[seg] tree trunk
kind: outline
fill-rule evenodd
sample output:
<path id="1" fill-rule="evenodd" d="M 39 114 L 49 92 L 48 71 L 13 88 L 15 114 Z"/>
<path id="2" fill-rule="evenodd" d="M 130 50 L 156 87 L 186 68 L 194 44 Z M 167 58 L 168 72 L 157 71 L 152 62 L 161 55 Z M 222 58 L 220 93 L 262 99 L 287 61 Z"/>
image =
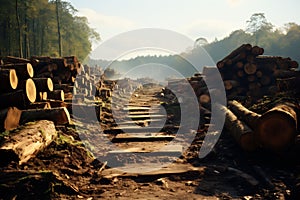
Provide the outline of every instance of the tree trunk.
<path id="1" fill-rule="evenodd" d="M 24 63 L 31 63 L 31 61 L 27 59 L 17 57 L 11 56 L 6 56 L 4 59 L 5 63 L 11 63 L 15 64 Z"/>
<path id="2" fill-rule="evenodd" d="M 15 64 L 10 64 L 0 65 L 0 68 L 3 69 L 15 69 L 17 75 L 19 80 L 25 80 L 29 78 L 32 78 L 34 74 L 34 71 L 32 65 L 29 63 L 21 63 L 17 64 L 17 63 Z"/>
<path id="3" fill-rule="evenodd" d="M 59 9 L 59 2 L 60 4 L 59 0 L 56 0 L 56 11 L 57 25 L 58 41 L 59 52 L 59 56 L 62 57 L 62 44 L 61 29 L 60 24 Z"/>
<path id="4" fill-rule="evenodd" d="M 33 103 L 35 99 L 35 94 L 29 93 L 31 92 L 25 93 L 22 91 L 24 90 L 19 90 L 11 93 L 7 93 L 0 95 L 0 109 L 2 109 L 14 106 L 20 109 L 24 109 L 29 103 Z"/>
<path id="5" fill-rule="evenodd" d="M 39 121 L 33 124 L 28 124 L 24 126 L 21 130 L 16 133 L 9 135 L 8 139 L 1 145 L 0 150 L 1 163 L 3 164 L 5 160 L 8 164 L 10 161 L 17 161 L 20 165 L 25 163 L 31 158 L 35 157 L 37 153 L 45 148 L 57 137 L 57 133 L 53 122 L 42 120 L 44 121 Z"/>
<path id="6" fill-rule="evenodd" d="M 33 78 L 33 80 L 36 86 L 37 91 L 40 92 L 48 92 L 53 91 L 53 83 L 51 79 L 49 78 Z"/>
<path id="7" fill-rule="evenodd" d="M 18 29 L 18 33 L 19 39 L 18 37 L 19 47 L 19 57 L 23 58 L 23 54 L 22 41 L 22 28 L 20 24 L 19 10 L 18 1 L 19 0 L 15 0 L 15 6 L 16 14 L 16 18 Z"/>
<path id="8" fill-rule="evenodd" d="M 23 90 L 23 91 L 25 95 L 25 100 L 26 104 L 28 103 L 32 103 L 36 101 L 37 96 L 37 92 L 35 84 L 33 80 L 32 79 L 28 79 L 26 80 L 20 81 L 19 85 L 18 85 L 17 89 L 22 90 Z"/>
<path id="9" fill-rule="evenodd" d="M 47 120 L 52 121 L 56 124 L 54 125 L 60 125 L 69 124 L 70 122 L 70 115 L 68 111 L 65 107 L 60 107 L 62 108 L 41 109 L 31 110 L 24 110 L 22 113 L 20 121 L 20 124 L 25 124 L 25 123 L 34 121 L 39 120 Z"/>
<path id="10" fill-rule="evenodd" d="M 265 113 L 260 117 L 257 129 L 257 134 L 260 140 L 261 145 L 265 148 L 275 151 L 279 151 L 283 150 L 291 144 L 294 140 L 297 134 L 297 115 L 295 111 L 294 105 L 286 105 L 282 104 L 284 105 L 279 105 L 270 110 Z"/>
<path id="11" fill-rule="evenodd" d="M 62 90 L 55 90 L 51 92 L 48 92 L 48 99 L 53 100 L 64 101 L 64 91 Z"/>
<path id="12" fill-rule="evenodd" d="M 245 122 L 252 130 L 256 130 L 258 122 L 259 119 L 261 115 L 258 114 L 254 112 L 249 110 L 243 106 L 243 105 L 236 101 L 229 101 L 228 104 L 229 109 L 236 115 L 238 116 L 240 120 Z"/>
<path id="13" fill-rule="evenodd" d="M 225 127 L 228 131 L 228 132 L 237 142 L 241 147 L 243 149 L 246 151 L 252 151 L 258 148 L 258 145 L 255 140 L 254 136 L 254 132 L 243 122 L 238 119 L 237 116 L 232 113 L 229 109 L 222 105 L 218 104 L 217 103 L 218 108 L 223 112 L 225 113 Z"/>

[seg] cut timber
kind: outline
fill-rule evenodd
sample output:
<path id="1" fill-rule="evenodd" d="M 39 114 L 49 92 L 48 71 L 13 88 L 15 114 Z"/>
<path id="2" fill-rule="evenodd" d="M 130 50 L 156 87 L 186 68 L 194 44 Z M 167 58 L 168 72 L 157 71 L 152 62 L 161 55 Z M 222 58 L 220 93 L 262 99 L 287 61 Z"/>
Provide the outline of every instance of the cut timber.
<path id="1" fill-rule="evenodd" d="M 30 60 L 22 58 L 11 56 L 6 56 L 4 59 L 5 62 L 8 63 L 16 63 L 14 64 L 23 63 L 30 63 Z"/>
<path id="2" fill-rule="evenodd" d="M 228 61 L 230 59 L 232 59 L 242 52 L 244 52 L 251 51 L 252 47 L 250 44 L 244 44 L 242 45 L 233 51 L 227 56 L 222 60 L 217 63 L 217 67 L 219 68 L 223 68 L 227 60 Z"/>
<path id="3" fill-rule="evenodd" d="M 18 109 L 14 107 L 10 107 L 2 110 L 0 110 L 0 122 L 1 122 L 0 126 L 0 130 L 1 132 L 14 129 L 18 127 L 19 126 L 19 122 L 21 115 L 21 110 Z"/>
<path id="4" fill-rule="evenodd" d="M 32 65 L 29 63 L 19 63 L 17 64 L 12 64 L 0 65 L 0 68 L 3 69 L 15 69 L 16 71 L 16 73 L 19 79 L 24 80 L 29 79 L 27 78 L 32 78 L 34 74 L 34 71 Z"/>
<path id="5" fill-rule="evenodd" d="M 116 143 L 119 142 L 141 142 L 158 141 L 170 141 L 174 139 L 175 137 L 175 136 L 159 134 L 140 134 L 142 133 L 133 134 L 129 133 L 131 134 L 119 134 L 112 139 L 112 142 Z"/>
<path id="6" fill-rule="evenodd" d="M 60 125 L 69 124 L 70 122 L 70 115 L 68 111 L 65 107 L 60 107 L 62 108 L 41 109 L 37 109 L 27 110 L 22 111 L 21 119 L 20 120 L 20 124 L 25 124 L 25 123 L 34 121 L 39 120 L 47 120 L 52 121 L 56 124 L 54 125 Z"/>
<path id="7" fill-rule="evenodd" d="M 64 95 L 65 95 L 63 90 L 53 90 L 55 91 L 48 92 L 48 99 L 53 100 L 64 101 Z"/>
<path id="8" fill-rule="evenodd" d="M 256 73 L 257 69 L 257 65 L 252 63 L 246 63 L 244 67 L 244 72 L 245 70 L 246 74 L 251 75 Z"/>
<path id="9" fill-rule="evenodd" d="M 0 93 L 6 92 L 10 92 L 17 88 L 18 83 L 18 79 L 16 73 L 17 72 L 13 69 L 3 69 L 1 70 L 0 71 Z"/>
<path id="10" fill-rule="evenodd" d="M 243 149 L 247 151 L 252 151 L 258 148 L 258 144 L 255 142 L 254 133 L 246 124 L 238 119 L 236 115 L 235 115 L 225 106 L 218 104 L 217 105 L 218 109 L 220 109 L 220 111 L 225 113 L 225 127 L 228 131 L 228 132 L 238 143 L 242 148 Z"/>
<path id="11" fill-rule="evenodd" d="M 53 91 L 53 83 L 51 79 L 49 78 L 33 78 L 33 80 L 36 86 L 37 91 L 40 92 L 48 92 Z"/>
<path id="12" fill-rule="evenodd" d="M 0 109 L 11 107 L 16 107 L 20 109 L 24 109 L 29 103 L 33 103 L 35 99 L 35 92 L 34 94 L 30 93 L 24 93 L 23 90 L 19 90 L 14 92 L 8 93 L 6 93 L 2 95 L 0 95 Z"/>
<path id="13" fill-rule="evenodd" d="M 9 136 L 0 148 L 0 152 L 1 162 L 6 161 L 6 162 L 13 161 L 17 161 L 20 165 L 25 163 L 31 158 L 35 157 L 35 155 L 46 147 L 57 137 L 57 133 L 53 122 L 44 120 L 42 121 L 38 121 L 34 123 L 27 124 L 18 131 L 9 135 Z"/>
<path id="14" fill-rule="evenodd" d="M 225 80 L 224 82 L 224 86 L 226 90 L 230 90 L 234 88 L 235 87 L 239 86 L 239 82 L 238 82 L 234 80 Z"/>
<path id="15" fill-rule="evenodd" d="M 33 80 L 32 79 L 29 79 L 21 81 L 17 88 L 19 90 L 23 90 L 24 92 L 26 103 L 28 102 L 31 103 L 35 102 L 37 97 L 37 93 L 35 84 Z"/>
<path id="16" fill-rule="evenodd" d="M 294 109 L 294 105 L 279 105 L 270 110 L 263 114 L 259 120 L 257 132 L 261 144 L 264 148 L 269 149 L 274 151 L 278 151 L 282 150 L 290 145 L 294 140 L 296 136 L 297 128 L 297 117 L 296 113 Z"/>
<path id="17" fill-rule="evenodd" d="M 242 121 L 244 121 L 250 128 L 254 130 L 257 128 L 258 122 L 259 119 L 261 115 L 258 114 L 254 112 L 249 110 L 246 108 L 240 103 L 234 100 L 235 101 L 229 101 L 228 104 L 229 109 Z"/>

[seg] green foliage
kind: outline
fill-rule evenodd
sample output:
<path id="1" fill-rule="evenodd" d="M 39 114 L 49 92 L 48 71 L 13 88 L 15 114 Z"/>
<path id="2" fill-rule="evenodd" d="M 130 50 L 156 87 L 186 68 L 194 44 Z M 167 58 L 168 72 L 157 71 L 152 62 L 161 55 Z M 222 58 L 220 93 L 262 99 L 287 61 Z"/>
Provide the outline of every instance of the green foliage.
<path id="1" fill-rule="evenodd" d="M 253 45 L 257 45 L 263 47 L 266 55 L 274 55 L 290 57 L 296 61 L 300 62 L 299 46 L 300 46 L 300 25 L 293 23 L 289 23 L 285 25 L 284 30 L 280 29 L 274 29 L 273 25 L 267 21 L 263 13 L 252 14 L 251 19 L 247 21 L 247 26 L 246 30 L 238 30 L 234 31 L 227 37 L 221 40 L 217 41 L 217 40 L 204 46 L 204 47 L 212 57 L 215 62 L 219 61 L 227 55 L 234 49 L 244 43 L 249 43 Z"/>
<path id="2" fill-rule="evenodd" d="M 2 0 L 0 6 L 0 58 L 7 55 L 20 56 L 29 57 L 33 55 L 42 56 L 58 56 L 59 54 L 58 50 L 59 48 L 56 13 L 56 5 L 55 1 L 41 0 L 37 1 L 31 0 Z M 76 55 L 81 61 L 91 52 L 91 43 L 95 40 L 99 40 L 100 38 L 99 34 L 93 29 L 89 27 L 88 20 L 84 17 L 80 17 L 76 16 L 77 10 L 69 2 L 63 1 L 58 1 L 60 19 L 62 36 L 63 56 L 72 55 Z M 20 20 L 20 30 L 17 24 L 17 15 Z M 19 30 L 21 33 L 21 47 L 19 44 Z M 18 14 L 16 11 L 16 2 L 17 4 Z M 20 47 L 22 50 L 22 54 L 20 54 Z"/>

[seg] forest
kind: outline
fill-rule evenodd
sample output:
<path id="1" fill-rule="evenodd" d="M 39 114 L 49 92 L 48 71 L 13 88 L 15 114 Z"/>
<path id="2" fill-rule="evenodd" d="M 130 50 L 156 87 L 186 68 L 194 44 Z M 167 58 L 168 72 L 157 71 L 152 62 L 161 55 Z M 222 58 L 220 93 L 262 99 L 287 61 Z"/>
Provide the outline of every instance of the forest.
<path id="1" fill-rule="evenodd" d="M 9 55 L 27 58 L 33 56 L 51 56 L 55 57 L 60 56 L 76 55 L 81 61 L 88 55 L 91 50 L 92 42 L 100 39 L 99 35 L 94 29 L 90 27 L 87 18 L 76 15 L 78 11 L 68 1 L 54 0 L 41 0 L 37 1 L 33 0 L 1 0 L 0 9 L 0 58 Z"/>
<path id="2" fill-rule="evenodd" d="M 259 46 L 264 48 L 264 55 L 274 55 L 288 57 L 300 63 L 300 55 L 298 49 L 300 45 L 300 25 L 293 22 L 288 23 L 283 27 L 276 28 L 272 23 L 267 20 L 264 13 L 254 13 L 246 23 L 246 28 L 232 31 L 230 35 L 220 40 L 216 39 L 212 42 L 209 43 L 206 38 L 200 37 L 195 40 L 194 47 L 192 47 L 190 51 L 182 53 L 181 55 L 157 56 L 142 56 L 130 59 L 131 60 L 116 61 L 112 62 L 103 60 L 89 60 L 91 66 L 98 65 L 104 68 L 110 67 L 110 69 L 105 71 L 112 77 L 116 77 L 115 74 L 122 74 L 136 66 L 151 63 L 158 63 L 172 67 L 182 75 L 186 77 L 192 76 L 195 72 L 195 68 L 184 59 L 187 58 L 200 57 L 203 50 L 206 50 L 214 62 L 216 63 L 226 56 L 230 52 L 242 44 L 248 43 L 254 46 Z M 153 70 L 147 74 L 151 77 L 158 77 L 157 71 Z M 137 78 L 138 77 L 143 75 L 136 74 Z M 170 78 L 174 76 L 174 74 L 170 74 Z M 196 69 L 201 71 L 203 69 Z M 161 73 L 165 73 L 163 70 Z"/>

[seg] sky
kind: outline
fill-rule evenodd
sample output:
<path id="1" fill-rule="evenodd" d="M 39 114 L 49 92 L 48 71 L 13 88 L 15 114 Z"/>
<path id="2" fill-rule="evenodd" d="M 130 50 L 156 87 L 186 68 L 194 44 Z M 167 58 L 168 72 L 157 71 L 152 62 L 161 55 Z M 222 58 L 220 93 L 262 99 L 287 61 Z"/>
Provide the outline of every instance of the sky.
<path id="1" fill-rule="evenodd" d="M 221 39 L 229 35 L 232 31 L 240 29 L 245 29 L 247 20 L 249 20 L 251 15 L 255 13 L 264 13 L 268 21 L 277 27 L 281 27 L 288 22 L 295 22 L 300 24 L 300 1 L 296 0 L 205 0 L 114 0 L 68 0 L 79 11 L 77 15 L 86 16 L 88 19 L 91 27 L 95 28 L 99 32 L 102 42 L 120 33 L 136 29 L 145 28 L 159 28 L 171 30 L 185 35 L 195 41 L 198 37 L 205 37 L 210 43 L 216 39 Z"/>

